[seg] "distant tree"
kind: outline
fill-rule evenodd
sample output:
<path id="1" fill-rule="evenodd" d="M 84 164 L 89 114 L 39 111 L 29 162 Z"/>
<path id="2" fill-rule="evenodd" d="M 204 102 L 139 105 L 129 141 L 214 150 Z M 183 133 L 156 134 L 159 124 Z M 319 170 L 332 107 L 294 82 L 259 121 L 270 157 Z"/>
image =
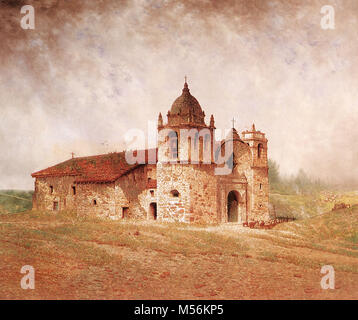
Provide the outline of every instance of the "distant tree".
<path id="1" fill-rule="evenodd" d="M 310 178 L 308 176 L 303 169 L 300 169 L 294 181 L 298 190 L 302 192 L 309 192 L 312 188 L 313 183 L 312 182 Z"/>
<path id="2" fill-rule="evenodd" d="M 324 183 L 318 179 L 315 179 L 306 174 L 306 172 L 302 169 L 299 170 L 296 175 L 282 176 L 279 171 L 279 166 L 274 160 L 270 159 L 268 161 L 269 172 L 268 173 L 269 178 L 270 190 L 272 193 L 287 194 L 310 194 L 315 192 L 319 192 L 328 188 L 328 184 Z"/>
<path id="3" fill-rule="evenodd" d="M 268 159 L 268 166 L 269 170 L 268 173 L 269 183 L 271 184 L 275 184 L 280 182 L 279 166 L 274 160 L 270 159 Z"/>

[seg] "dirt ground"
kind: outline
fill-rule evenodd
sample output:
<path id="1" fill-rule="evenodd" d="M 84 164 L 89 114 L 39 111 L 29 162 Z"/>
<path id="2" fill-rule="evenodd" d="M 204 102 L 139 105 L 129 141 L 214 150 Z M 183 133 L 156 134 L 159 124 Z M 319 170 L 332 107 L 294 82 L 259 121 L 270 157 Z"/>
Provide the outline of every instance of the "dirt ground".
<path id="1" fill-rule="evenodd" d="M 268 230 L 248 229 L 236 224 L 217 226 L 193 226 L 152 222 L 119 222 L 91 220 L 80 221 L 74 217 L 40 213 L 28 212 L 19 214 L 0 215 L 0 299 L 7 299 L 358 299 L 358 252 L 355 237 L 353 242 L 343 235 L 356 235 L 357 208 L 334 216 L 321 217 L 302 222 L 289 222 Z M 35 290 L 23 290 L 20 285 L 21 275 L 20 270 L 25 264 L 35 267 Z M 332 265 L 335 270 L 335 289 L 322 290 L 320 283 L 323 276 L 320 272 L 323 265 Z M 337 223 L 329 223 L 336 218 Z"/>

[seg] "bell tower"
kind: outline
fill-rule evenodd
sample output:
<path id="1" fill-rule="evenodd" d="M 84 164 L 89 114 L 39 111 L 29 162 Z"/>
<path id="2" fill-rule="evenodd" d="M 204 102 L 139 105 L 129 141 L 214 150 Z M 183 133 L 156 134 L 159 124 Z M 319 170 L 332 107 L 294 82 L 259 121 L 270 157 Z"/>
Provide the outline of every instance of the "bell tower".
<path id="1" fill-rule="evenodd" d="M 182 90 L 182 94 L 175 100 L 167 114 L 167 124 L 164 123 L 161 114 L 159 114 L 158 121 L 158 161 L 163 162 L 172 162 L 189 163 L 196 158 L 196 152 L 198 155 L 198 161 L 202 161 L 211 162 L 213 157 L 212 155 L 214 132 L 215 128 L 213 115 L 208 126 L 205 123 L 205 114 L 196 98 L 192 96 L 186 79 Z"/>
<path id="2" fill-rule="evenodd" d="M 214 119 L 212 116 L 209 125 L 204 124 L 205 114 L 196 98 L 191 93 L 187 82 L 185 78 L 184 86 L 182 90 L 182 94 L 175 100 L 167 114 L 167 123 L 164 122 L 160 113 L 158 119 L 158 152 L 157 175 L 158 203 L 158 218 L 162 220 L 174 220 L 186 222 L 190 222 L 193 214 L 192 195 L 192 189 L 193 185 L 198 183 L 195 179 L 195 172 L 203 162 L 205 153 L 207 162 L 211 164 L 212 156 L 213 132 L 215 128 L 214 123 Z M 204 150 L 210 150 L 207 155 Z"/>
<path id="3" fill-rule="evenodd" d="M 267 140 L 263 132 L 256 130 L 255 125 L 253 123 L 251 130 L 247 130 L 242 132 L 243 141 L 249 145 L 251 153 L 251 177 L 252 181 L 251 190 L 252 197 L 251 198 L 251 203 L 252 213 L 256 220 L 269 220 L 269 210 L 268 206 L 269 200 L 269 191 L 268 170 L 267 147 Z"/>
<path id="4" fill-rule="evenodd" d="M 247 143 L 250 147 L 252 156 L 252 161 L 251 165 L 254 167 L 267 168 L 268 164 L 267 155 L 267 140 L 265 137 L 265 133 L 256 130 L 255 125 L 256 124 L 252 124 L 251 130 L 247 130 L 242 132 L 243 141 Z"/>

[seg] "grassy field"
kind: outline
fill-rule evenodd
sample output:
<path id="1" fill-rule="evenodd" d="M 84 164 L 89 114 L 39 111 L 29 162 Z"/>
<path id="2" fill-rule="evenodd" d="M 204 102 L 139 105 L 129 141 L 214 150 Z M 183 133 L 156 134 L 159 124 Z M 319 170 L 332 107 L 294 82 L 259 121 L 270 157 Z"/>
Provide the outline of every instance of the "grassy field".
<path id="1" fill-rule="evenodd" d="M 61 213 L 28 211 L 18 214 L 0 214 L 0 298 L 13 299 L 19 298 L 26 299 L 358 299 L 358 206 L 278 225 L 270 231 L 245 228 L 236 224 L 228 224 L 217 226 L 160 223 L 155 221 L 106 221 L 93 218 L 78 217 L 70 212 Z M 36 269 L 36 290 L 24 290 L 20 288 L 21 270 L 22 265 L 31 265 Z M 336 290 L 323 290 L 320 286 L 322 265 L 332 265 L 336 273 Z"/>
<path id="2" fill-rule="evenodd" d="M 8 190 L 0 190 L 0 214 L 9 213 L 14 213 L 21 212 L 32 209 L 32 197 L 33 191 L 28 191 Z"/>
<path id="3" fill-rule="evenodd" d="M 358 204 L 358 191 L 321 191 L 307 194 L 293 193 L 287 194 L 271 192 L 270 195 L 270 202 L 275 208 L 277 216 L 286 217 L 294 217 L 297 219 L 303 219 L 315 216 L 326 212 L 332 210 L 335 203 L 343 203 L 351 205 Z"/>

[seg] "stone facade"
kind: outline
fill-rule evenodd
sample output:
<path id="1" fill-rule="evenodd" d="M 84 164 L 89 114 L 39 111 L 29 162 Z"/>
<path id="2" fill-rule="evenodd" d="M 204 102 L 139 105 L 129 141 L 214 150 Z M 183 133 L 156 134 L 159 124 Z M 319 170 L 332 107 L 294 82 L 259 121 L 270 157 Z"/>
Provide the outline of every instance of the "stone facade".
<path id="1" fill-rule="evenodd" d="M 50 210 L 59 211 L 63 210 L 74 211 L 84 215 L 92 214 L 113 219 L 129 218 L 136 219 L 150 218 L 149 213 L 150 203 L 157 203 L 156 194 L 156 189 L 148 187 L 148 171 L 154 171 L 150 174 L 156 175 L 156 170 L 155 165 L 148 165 L 144 166 L 139 166 L 127 173 L 119 179 L 113 182 L 77 182 L 76 176 L 70 177 L 65 176 L 61 177 L 56 176 L 52 177 L 37 177 L 35 183 L 35 190 L 33 198 L 33 209 L 38 210 Z"/>
<path id="2" fill-rule="evenodd" d="M 267 141 L 264 133 L 256 130 L 254 124 L 251 130 L 242 132 L 241 137 L 233 127 L 228 136 L 221 141 L 215 141 L 215 128 L 213 114 L 208 125 L 204 124 L 205 115 L 199 103 L 190 93 L 187 83 L 185 83 L 182 95 L 176 99 L 167 115 L 167 120 L 165 124 L 161 113 L 158 119 L 158 140 L 157 149 L 142 151 L 146 161 L 128 165 L 124 152 L 81 158 L 73 158 L 54 166 L 32 174 L 36 178 L 33 205 L 33 209 L 58 211 L 71 210 L 83 215 L 95 215 L 115 219 L 156 219 L 162 221 L 198 222 L 211 223 L 265 221 L 269 220 Z M 154 163 L 148 162 L 149 153 L 156 155 Z"/>

